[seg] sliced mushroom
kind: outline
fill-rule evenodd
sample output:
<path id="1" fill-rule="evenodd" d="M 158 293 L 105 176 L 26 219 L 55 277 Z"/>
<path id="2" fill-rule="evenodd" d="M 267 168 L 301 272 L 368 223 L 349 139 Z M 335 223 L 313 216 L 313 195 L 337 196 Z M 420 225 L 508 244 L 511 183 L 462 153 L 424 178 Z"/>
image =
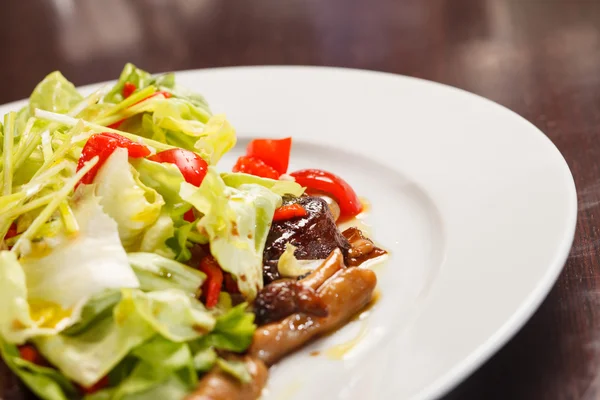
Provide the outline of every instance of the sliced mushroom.
<path id="1" fill-rule="evenodd" d="M 376 275 L 371 271 L 366 269 L 351 268 L 338 271 L 316 291 L 328 308 L 328 317 L 317 317 L 299 313 L 292 314 L 281 321 L 262 326 L 256 330 L 248 354 L 261 360 L 268 365 L 272 365 L 286 355 L 299 348 L 314 338 L 337 329 L 358 312 L 371 300 L 377 282 Z"/>

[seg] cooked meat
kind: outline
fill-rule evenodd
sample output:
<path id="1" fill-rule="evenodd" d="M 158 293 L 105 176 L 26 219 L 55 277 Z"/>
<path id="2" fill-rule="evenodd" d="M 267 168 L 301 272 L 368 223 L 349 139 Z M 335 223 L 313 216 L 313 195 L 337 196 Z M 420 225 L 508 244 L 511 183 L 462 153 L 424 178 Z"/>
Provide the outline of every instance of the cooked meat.
<path id="1" fill-rule="evenodd" d="M 355 227 L 351 227 L 342 232 L 343 236 L 347 239 L 351 247 L 346 256 L 345 262 L 349 266 L 357 266 L 370 259 L 386 254 L 386 251 L 374 245 L 371 239 L 364 236 L 361 230 Z"/>
<path id="2" fill-rule="evenodd" d="M 327 315 L 327 307 L 313 289 L 303 286 L 299 281 L 293 280 L 278 280 L 264 287 L 258 294 L 253 305 L 257 324 L 261 325 L 282 319 L 296 312 L 323 317 Z"/>
<path id="3" fill-rule="evenodd" d="M 345 256 L 351 247 L 348 242 L 338 229 L 326 201 L 319 197 L 303 196 L 298 198 L 292 197 L 284 197 L 284 204 L 298 203 L 304 207 L 309 215 L 305 216 L 288 220 L 274 222 L 268 235 L 263 256 L 264 262 L 264 279 L 265 285 L 281 277 L 277 269 L 277 262 L 283 253 L 288 242 L 296 247 L 295 255 L 297 259 L 303 260 L 314 259 L 325 259 L 335 248 L 340 248 Z"/>
<path id="4" fill-rule="evenodd" d="M 317 336 L 330 332 L 338 328 L 364 307 L 371 300 L 376 284 L 376 275 L 370 270 L 358 268 L 348 268 L 338 272 L 323 284 L 317 292 L 327 306 L 329 313 L 327 317 L 317 317 L 299 313 L 292 314 L 283 320 L 259 327 L 255 333 L 248 354 L 262 360 L 268 365 L 274 364 L 284 356 L 302 346 Z"/>
<path id="5" fill-rule="evenodd" d="M 226 373 L 222 371 L 217 367 L 203 377 L 198 384 L 197 388 L 193 393 L 186 397 L 186 400 L 255 400 L 259 398 L 267 380 L 268 374 L 267 368 L 263 362 L 257 359 L 246 356 L 244 360 L 252 376 L 252 381 L 246 384 L 240 382 Z"/>

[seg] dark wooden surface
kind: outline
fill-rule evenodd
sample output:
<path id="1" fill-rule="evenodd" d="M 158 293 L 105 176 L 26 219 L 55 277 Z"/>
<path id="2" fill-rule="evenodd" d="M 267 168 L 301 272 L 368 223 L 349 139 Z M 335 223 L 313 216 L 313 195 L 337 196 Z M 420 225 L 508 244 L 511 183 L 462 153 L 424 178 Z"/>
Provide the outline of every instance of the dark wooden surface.
<path id="1" fill-rule="evenodd" d="M 600 233 L 597 220 L 600 216 L 600 0 L 310 0 L 163 0 L 132 1 L 126 0 L 5 0 L 3 5 L 0 33 L 0 103 L 26 97 L 38 81 L 57 68 L 78 85 L 116 77 L 127 60 L 152 71 L 158 71 L 236 65 L 269 64 L 333 65 L 379 70 L 420 77 L 460 87 L 499 102 L 529 119 L 551 138 L 564 155 L 574 175 L 579 194 L 579 222 L 573 250 L 558 283 L 530 322 L 490 361 L 447 396 L 445 400 L 468 399 L 600 399 Z M 22 397 L 5 392 L 0 398 L 17 399 Z"/>

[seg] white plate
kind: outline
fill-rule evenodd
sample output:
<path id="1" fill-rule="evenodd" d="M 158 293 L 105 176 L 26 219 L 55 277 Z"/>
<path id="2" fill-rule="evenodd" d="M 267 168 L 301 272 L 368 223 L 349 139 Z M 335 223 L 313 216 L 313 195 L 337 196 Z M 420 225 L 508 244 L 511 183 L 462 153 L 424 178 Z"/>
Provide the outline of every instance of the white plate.
<path id="1" fill-rule="evenodd" d="M 391 256 L 386 265 L 377 269 L 381 299 L 367 315 L 328 337 L 314 343 L 273 368 L 264 399 L 426 399 L 440 396 L 480 365 L 524 324 L 547 294 L 565 262 L 574 234 L 576 218 L 576 193 L 571 173 L 557 149 L 536 127 L 514 113 L 490 101 L 457 89 L 417 79 L 381 73 L 329 68 L 295 67 L 246 67 L 181 72 L 177 81 L 205 95 L 215 112 L 226 112 L 244 145 L 244 138 L 290 136 L 294 138 L 291 169 L 303 167 L 325 168 L 344 176 L 372 205 L 367 221 L 372 227 L 374 239 L 390 250 Z M 328 357 L 328 348 L 360 337 L 341 360 Z M 235 158 L 231 155 L 222 165 L 227 168 Z M 3 113 L 15 104 L 0 108 Z"/>

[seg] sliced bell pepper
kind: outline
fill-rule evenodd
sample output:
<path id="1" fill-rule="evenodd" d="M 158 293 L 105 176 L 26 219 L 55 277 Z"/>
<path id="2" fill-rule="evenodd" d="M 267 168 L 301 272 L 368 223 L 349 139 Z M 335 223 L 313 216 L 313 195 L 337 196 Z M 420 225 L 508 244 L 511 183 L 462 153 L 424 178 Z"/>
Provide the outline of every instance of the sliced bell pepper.
<path id="1" fill-rule="evenodd" d="M 278 179 L 281 174 L 276 170 L 261 160 L 255 157 L 245 156 L 241 156 L 238 160 L 233 168 L 233 172 L 241 172 L 261 177 L 274 179 Z"/>
<path id="2" fill-rule="evenodd" d="M 273 217 L 273 221 L 282 221 L 291 219 L 308 215 L 306 209 L 299 204 L 295 203 L 294 204 L 290 204 L 282 206 L 276 209 Z"/>
<path id="3" fill-rule="evenodd" d="M 339 205 L 341 217 L 349 218 L 354 216 L 362 211 L 362 205 L 356 193 L 348 183 L 340 177 L 332 173 L 318 169 L 305 169 L 290 173 L 300 185 L 306 187 L 308 191 L 312 190 L 326 193 L 335 199 Z"/>
<path id="4" fill-rule="evenodd" d="M 109 380 L 108 376 L 105 376 L 98 381 L 98 382 L 93 385 L 89 387 L 85 387 L 81 386 L 80 387 L 82 393 L 87 395 L 92 394 L 109 386 Z"/>
<path id="5" fill-rule="evenodd" d="M 136 158 L 141 158 L 150 155 L 150 150 L 143 144 L 137 143 L 117 134 L 105 132 L 105 133 L 96 134 L 91 136 L 86 143 L 83 149 L 78 163 L 77 170 L 79 170 L 90 160 L 96 156 L 100 157 L 98 163 L 83 177 L 79 183 L 88 184 L 92 183 L 97 173 L 103 164 L 109 157 L 113 153 L 116 148 L 123 148 L 127 149 L 129 157 Z"/>
<path id="6" fill-rule="evenodd" d="M 39 352 L 34 346 L 29 344 L 23 345 L 18 347 L 21 358 L 34 364 L 39 365 L 45 365 L 46 362 Z"/>
<path id="7" fill-rule="evenodd" d="M 130 82 L 125 82 L 122 92 L 124 98 L 127 98 L 133 94 L 136 90 L 136 85 Z"/>
<path id="8" fill-rule="evenodd" d="M 201 287 L 203 299 L 207 308 L 213 308 L 218 302 L 219 296 L 224 279 L 223 272 L 214 257 L 209 255 L 202 259 L 198 269 L 206 274 L 206 280 Z"/>
<path id="9" fill-rule="evenodd" d="M 286 173 L 289 163 L 292 141 L 292 137 L 282 139 L 256 139 L 251 141 L 247 147 L 247 151 L 246 155 L 252 157 L 259 159 L 275 170 L 280 174 Z"/>
<path id="10" fill-rule="evenodd" d="M 200 186 L 208 170 L 208 163 L 197 154 L 191 151 L 179 148 L 176 148 L 163 151 L 149 157 L 148 158 L 149 160 L 161 163 L 171 163 L 178 167 L 182 174 L 186 182 L 198 187 Z"/>

